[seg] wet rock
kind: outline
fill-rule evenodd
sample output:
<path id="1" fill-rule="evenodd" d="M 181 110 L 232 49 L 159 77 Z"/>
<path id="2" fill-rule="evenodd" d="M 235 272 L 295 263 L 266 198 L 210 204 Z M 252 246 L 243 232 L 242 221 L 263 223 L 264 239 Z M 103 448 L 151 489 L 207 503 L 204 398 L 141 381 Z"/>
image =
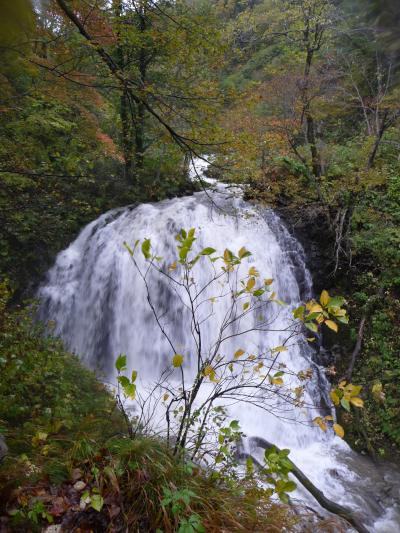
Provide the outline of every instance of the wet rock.
<path id="1" fill-rule="evenodd" d="M 327 281 L 331 278 L 333 267 L 332 261 L 333 253 L 332 246 L 335 241 L 334 237 L 331 233 L 326 216 L 322 208 L 315 206 L 310 207 L 284 208 L 277 210 L 288 229 L 296 238 L 301 244 L 305 252 L 307 266 L 312 276 L 315 290 L 318 294 L 323 289 L 330 288 L 325 286 Z"/>

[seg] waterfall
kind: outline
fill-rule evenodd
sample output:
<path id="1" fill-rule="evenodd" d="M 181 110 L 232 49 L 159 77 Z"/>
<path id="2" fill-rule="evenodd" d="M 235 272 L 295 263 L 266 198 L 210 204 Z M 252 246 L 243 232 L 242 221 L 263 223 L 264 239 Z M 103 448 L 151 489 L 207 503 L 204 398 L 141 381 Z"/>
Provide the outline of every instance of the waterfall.
<path id="1" fill-rule="evenodd" d="M 252 330 L 238 338 L 234 335 L 224 341 L 223 352 L 232 354 L 239 348 L 261 352 L 280 345 L 287 339 L 287 329 L 292 319 L 292 310 L 312 295 L 312 280 L 306 267 L 303 249 L 272 210 L 257 207 L 245 202 L 236 189 L 213 183 L 208 191 L 196 193 L 192 196 L 112 210 L 86 226 L 74 242 L 60 254 L 39 291 L 41 320 L 54 322 L 54 331 L 88 366 L 99 371 L 109 380 L 113 380 L 115 358 L 121 353 L 127 354 L 130 369 L 137 369 L 142 387 L 156 379 L 171 363 L 171 348 L 160 330 L 147 300 L 146 288 L 123 243 L 131 245 L 138 239 L 150 238 L 154 249 L 161 258 L 161 267 L 165 268 L 176 259 L 176 235 L 181 229 L 195 228 L 197 239 L 195 245 L 198 250 L 210 245 L 221 253 L 226 247 L 235 252 L 244 246 L 252 253 L 240 268 L 247 270 L 254 265 L 264 278 L 273 278 L 273 289 L 287 306 L 273 305 L 273 332 Z M 241 427 L 247 436 L 259 436 L 291 450 L 291 458 L 327 496 L 336 501 L 359 510 L 370 530 L 382 533 L 399 531 L 400 519 L 395 506 L 399 496 L 399 479 L 390 468 L 378 467 L 351 451 L 346 443 L 329 431 L 324 434 L 311 420 L 321 412 L 326 415 L 329 409 L 328 384 L 323 370 L 316 361 L 314 349 L 302 335 L 278 359 L 295 373 L 312 369 L 312 377 L 305 390 L 306 408 L 285 410 L 285 417 L 277 417 L 273 408 L 268 412 L 259 408 L 232 402 L 228 407 L 229 416 L 240 421 Z M 185 356 L 184 371 L 189 377 L 194 370 L 190 355 L 196 349 L 188 325 L 188 313 L 168 280 L 152 274 L 149 279 L 150 296 L 165 328 L 179 352 Z M 213 302 L 214 292 L 205 290 L 201 334 L 205 350 L 212 346 L 216 334 L 215 327 L 222 321 L 228 305 L 223 299 Z M 199 260 L 194 269 L 193 276 L 204 284 L 210 275 L 211 263 Z M 317 509 L 317 503 L 299 487 L 296 496 L 307 501 Z M 144 260 L 138 259 L 140 268 L 144 268 Z M 250 327 L 256 318 L 250 316 Z"/>

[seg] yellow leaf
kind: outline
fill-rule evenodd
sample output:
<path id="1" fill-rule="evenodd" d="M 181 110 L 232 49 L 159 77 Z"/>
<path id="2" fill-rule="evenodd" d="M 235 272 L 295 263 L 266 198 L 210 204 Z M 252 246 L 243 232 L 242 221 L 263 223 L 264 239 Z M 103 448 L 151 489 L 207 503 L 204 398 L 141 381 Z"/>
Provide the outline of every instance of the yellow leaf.
<path id="1" fill-rule="evenodd" d="M 358 397 L 354 397 L 350 398 L 350 403 L 354 405 L 356 407 L 362 408 L 364 405 L 364 403 L 362 399 Z"/>
<path id="2" fill-rule="evenodd" d="M 301 386 L 294 388 L 294 392 L 296 396 L 296 398 L 300 398 L 302 395 L 304 390 L 302 386 Z"/>
<path id="3" fill-rule="evenodd" d="M 240 349 L 236 351 L 234 355 L 234 359 L 237 359 L 241 357 L 245 352 L 244 350 Z"/>
<path id="4" fill-rule="evenodd" d="M 246 290 L 249 291 L 255 286 L 255 283 L 256 281 L 254 277 L 251 277 L 248 281 L 246 286 Z"/>
<path id="5" fill-rule="evenodd" d="M 330 298 L 329 293 L 325 290 L 323 290 L 320 297 L 320 301 L 323 306 L 326 306 L 329 302 Z"/>
<path id="6" fill-rule="evenodd" d="M 332 330 L 336 332 L 338 331 L 338 327 L 336 323 L 331 320 L 326 320 L 325 323 L 326 326 Z"/>
<path id="7" fill-rule="evenodd" d="M 328 430 L 327 429 L 327 426 L 324 420 L 320 417 L 317 417 L 312 421 L 317 425 L 324 431 Z"/>
<path id="8" fill-rule="evenodd" d="M 167 393 L 165 393 L 163 397 L 163 401 L 167 401 L 169 397 L 169 394 Z"/>
<path id="9" fill-rule="evenodd" d="M 267 278 L 269 279 L 264 279 L 264 285 L 268 286 L 272 284 L 273 283 L 273 279 L 271 278 Z"/>
<path id="10" fill-rule="evenodd" d="M 243 310 L 247 310 L 249 308 L 250 304 L 249 302 L 245 302 L 247 303 L 243 304 Z"/>
<path id="11" fill-rule="evenodd" d="M 329 308 L 330 313 L 337 317 L 342 317 L 346 316 L 346 311 L 347 310 L 343 309 L 332 308 L 332 312 Z"/>
<path id="12" fill-rule="evenodd" d="M 216 374 L 214 368 L 210 365 L 208 365 L 204 368 L 203 373 L 204 376 L 209 378 L 211 382 L 218 383 L 218 381 L 216 378 Z"/>
<path id="13" fill-rule="evenodd" d="M 287 347 L 283 346 L 278 346 L 272 349 L 271 350 L 272 353 L 277 353 L 284 352 L 288 350 Z"/>
<path id="14" fill-rule="evenodd" d="M 362 386 L 360 385 L 354 385 L 350 383 L 345 387 L 346 391 L 351 397 L 355 397 L 358 396 L 362 389 Z"/>
<path id="15" fill-rule="evenodd" d="M 184 358 L 183 355 L 177 354 L 175 354 L 172 360 L 172 363 L 175 368 L 181 367 Z"/>
<path id="16" fill-rule="evenodd" d="M 249 361 L 252 361 L 256 359 L 256 356 L 253 354 L 251 354 L 248 358 Z"/>
<path id="17" fill-rule="evenodd" d="M 330 396 L 335 406 L 338 406 L 340 402 L 340 399 L 336 392 L 332 390 L 330 393 Z"/>
<path id="18" fill-rule="evenodd" d="M 270 296 L 269 300 L 274 300 L 276 296 L 276 293 L 274 292 L 272 292 Z"/>
<path id="19" fill-rule="evenodd" d="M 317 339 L 314 337 L 312 338 L 307 338 L 307 341 L 309 342 L 313 342 Z"/>
<path id="20" fill-rule="evenodd" d="M 177 265 L 176 260 L 175 262 L 171 264 L 168 268 L 169 271 L 172 271 L 176 269 L 177 267 Z"/>
<path id="21" fill-rule="evenodd" d="M 311 300 L 312 301 L 308 301 L 306 304 L 306 308 L 309 312 L 310 310 L 313 306 L 314 304 L 315 306 L 315 301 Z"/>
<path id="22" fill-rule="evenodd" d="M 206 377 L 213 373 L 214 371 L 213 367 L 211 365 L 207 365 L 204 369 L 203 371 L 203 375 Z"/>
<path id="23" fill-rule="evenodd" d="M 223 256 L 225 262 L 228 263 L 232 260 L 232 252 L 230 250 L 226 249 L 225 250 Z"/>
<path id="24" fill-rule="evenodd" d="M 243 247 L 239 250 L 238 254 L 239 258 L 242 258 L 247 252 L 246 248 L 244 247 Z"/>
<path id="25" fill-rule="evenodd" d="M 272 384 L 280 386 L 281 385 L 283 385 L 283 381 L 281 377 L 276 377 L 278 378 L 272 378 L 271 381 Z"/>
<path id="26" fill-rule="evenodd" d="M 325 420 L 329 421 L 333 421 L 333 417 L 331 415 L 327 415 L 326 417 L 325 415 Z"/>
<path id="27" fill-rule="evenodd" d="M 336 423 L 334 425 L 333 423 L 333 428 L 336 434 L 337 435 L 341 438 L 343 438 L 345 433 L 343 427 L 340 425 Z"/>
<path id="28" fill-rule="evenodd" d="M 313 304 L 310 309 L 310 313 L 319 313 L 323 311 L 322 307 L 318 304 Z"/>
<path id="29" fill-rule="evenodd" d="M 383 387 L 381 382 L 377 382 L 373 385 L 372 389 L 372 393 L 374 394 L 378 394 L 382 392 Z"/>
<path id="30" fill-rule="evenodd" d="M 253 276 L 257 277 L 259 276 L 259 272 L 257 270 L 253 265 L 249 270 L 249 276 Z"/>

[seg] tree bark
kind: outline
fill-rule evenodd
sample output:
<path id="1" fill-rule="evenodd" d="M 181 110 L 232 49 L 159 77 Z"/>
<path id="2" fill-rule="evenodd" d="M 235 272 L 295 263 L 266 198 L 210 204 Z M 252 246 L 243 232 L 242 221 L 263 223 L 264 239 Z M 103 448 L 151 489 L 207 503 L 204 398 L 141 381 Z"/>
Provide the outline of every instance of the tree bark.
<path id="1" fill-rule="evenodd" d="M 382 140 L 382 138 L 389 124 L 387 121 L 387 117 L 388 113 L 386 110 L 383 116 L 379 130 L 377 133 L 373 148 L 369 156 L 367 164 L 367 170 L 371 169 L 374 165 L 374 164 L 378 149 Z"/>
<path id="2" fill-rule="evenodd" d="M 345 374 L 345 378 L 347 381 L 351 381 L 355 363 L 358 356 L 361 350 L 363 338 L 367 317 L 365 314 L 361 319 L 359 327 L 356 344 L 353 350 L 349 365 Z"/>

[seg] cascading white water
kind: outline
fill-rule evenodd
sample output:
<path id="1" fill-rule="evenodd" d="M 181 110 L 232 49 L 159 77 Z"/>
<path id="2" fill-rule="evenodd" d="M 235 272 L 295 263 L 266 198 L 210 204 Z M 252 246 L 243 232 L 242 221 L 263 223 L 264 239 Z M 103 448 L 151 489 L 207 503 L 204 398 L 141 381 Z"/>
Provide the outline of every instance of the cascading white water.
<path id="1" fill-rule="evenodd" d="M 251 331 L 241 336 L 228 338 L 223 344 L 224 353 L 231 354 L 243 346 L 249 351 L 261 352 L 284 343 L 292 319 L 291 310 L 312 295 L 311 278 L 305 265 L 304 252 L 273 211 L 256 208 L 242 200 L 237 191 L 218 185 L 214 191 L 166 201 L 113 210 L 88 225 L 68 248 L 59 254 L 46 282 L 39 291 L 41 301 L 40 318 L 55 321 L 55 331 L 90 367 L 101 369 L 108 377 L 112 376 L 115 358 L 120 353 L 127 354 L 130 368 L 136 369 L 143 383 L 157 380 L 162 371 L 171 364 L 171 349 L 160 329 L 148 304 L 145 286 L 124 246 L 124 240 L 131 245 L 138 239 L 149 238 L 165 267 L 176 259 L 176 235 L 180 229 L 196 228 L 198 250 L 210 245 L 221 253 L 226 247 L 236 252 L 243 246 L 253 252 L 242 267 L 256 266 L 264 277 L 274 279 L 274 289 L 288 307 L 275 306 L 273 331 Z M 290 448 L 293 460 L 328 497 L 360 511 L 371 531 L 382 532 L 400 531 L 400 517 L 396 513 L 395 500 L 399 495 L 400 479 L 388 470 L 377 468 L 351 451 L 345 443 L 332 434 L 324 434 L 309 422 L 327 402 L 327 385 L 323 370 L 313 360 L 314 351 L 303 338 L 291 345 L 289 350 L 279 357 L 294 373 L 313 367 L 313 378 L 307 388 L 308 409 L 290 410 L 283 419 L 258 408 L 236 404 L 229 406 L 229 414 L 239 421 L 246 435 L 263 437 L 279 446 Z M 149 282 L 152 300 L 178 352 L 185 355 L 185 373 L 192 373 L 190 356 L 194 348 L 184 307 L 168 282 L 154 275 Z M 205 351 L 215 342 L 216 329 L 223 319 L 228 304 L 222 299 L 215 303 L 209 301 L 215 294 L 205 291 L 204 320 L 201 333 Z M 210 264 L 203 261 L 196 265 L 193 276 L 204 284 L 210 274 Z"/>

